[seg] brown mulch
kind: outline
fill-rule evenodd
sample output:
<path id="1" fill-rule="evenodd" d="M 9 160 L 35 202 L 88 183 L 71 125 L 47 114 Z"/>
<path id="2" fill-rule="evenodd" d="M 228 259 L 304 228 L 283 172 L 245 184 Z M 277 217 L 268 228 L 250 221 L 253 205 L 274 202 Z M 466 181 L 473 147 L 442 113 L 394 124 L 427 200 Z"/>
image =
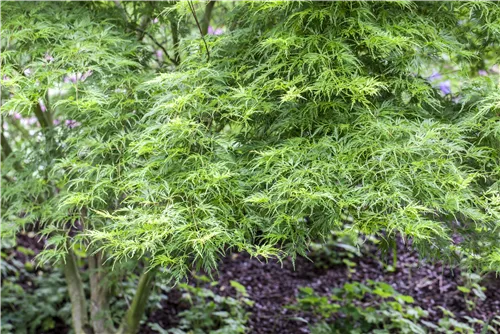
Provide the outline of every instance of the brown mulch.
<path id="1" fill-rule="evenodd" d="M 389 272 L 385 270 L 383 265 L 378 259 L 385 258 L 373 248 L 374 257 L 359 257 L 352 260 L 356 263 L 355 271 L 351 273 L 345 265 L 338 265 L 325 269 L 317 268 L 310 260 L 300 257 L 296 259 L 295 268 L 289 259 L 280 264 L 276 261 L 262 262 L 245 254 L 234 254 L 224 259 L 219 269 L 218 285 L 210 288 L 220 295 L 235 295 L 234 289 L 230 287 L 230 281 L 234 280 L 245 286 L 250 297 L 255 302 L 248 325 L 252 334 L 282 334 L 309 333 L 308 325 L 302 321 L 293 320 L 299 315 L 284 307 L 293 303 L 299 287 L 306 286 L 312 287 L 319 293 L 327 294 L 335 287 L 340 287 L 345 283 L 356 281 L 363 282 L 371 280 L 389 283 L 399 292 L 413 297 L 416 304 L 429 312 L 429 320 L 437 322 L 442 315 L 436 306 L 442 306 L 455 313 L 457 318 L 468 316 L 487 321 L 495 315 L 500 315 L 500 278 L 490 274 L 481 284 L 486 287 L 486 300 L 478 301 L 474 310 L 468 311 L 463 295 L 456 287 L 464 284 L 460 271 L 441 264 L 426 263 L 420 260 L 417 254 L 399 244 L 398 249 L 398 261 L 396 270 Z M 163 308 L 150 314 L 147 321 L 158 323 L 164 328 L 174 327 L 178 322 L 176 314 L 186 308 L 178 292 L 169 295 L 169 299 L 162 304 Z M 143 326 L 141 333 L 156 333 Z M 298 314 L 309 320 L 307 315 Z"/>
<path id="2" fill-rule="evenodd" d="M 320 268 L 306 258 L 298 257 L 294 266 L 290 259 L 280 262 L 270 260 L 266 263 L 242 253 L 231 254 L 222 260 L 217 278 L 219 284 L 213 287 L 205 286 L 220 295 L 235 295 L 235 291 L 230 285 L 230 281 L 234 280 L 245 286 L 250 297 L 255 303 L 251 310 L 249 323 L 250 333 L 260 334 L 277 333 L 282 334 L 309 333 L 308 325 L 302 321 L 292 319 L 298 315 L 310 320 L 306 315 L 296 313 L 284 307 L 294 303 L 298 288 L 304 286 L 312 287 L 319 293 L 327 294 L 335 287 L 340 287 L 345 283 L 355 281 L 366 282 L 367 280 L 382 281 L 390 284 L 399 292 L 413 297 L 416 304 L 429 312 L 431 320 L 436 321 L 441 315 L 436 306 L 442 306 L 455 313 L 457 317 L 470 316 L 486 321 L 495 315 L 500 315 L 500 278 L 490 274 L 481 284 L 487 288 L 485 301 L 478 301 L 475 310 L 468 310 L 462 293 L 457 290 L 457 286 L 464 285 L 463 278 L 458 270 L 441 264 L 434 264 L 421 261 L 416 253 L 399 243 L 398 248 L 398 261 L 396 270 L 390 272 L 386 270 L 380 260 L 387 258 L 373 248 L 368 250 L 375 256 L 356 257 L 350 260 L 356 263 L 353 273 L 344 265 L 332 265 L 326 268 Z M 151 321 L 166 329 L 174 327 L 179 323 L 178 313 L 188 308 L 188 304 L 182 300 L 180 290 L 174 289 L 168 293 L 168 298 L 161 302 L 162 308 L 152 312 L 140 330 L 141 334 L 155 333 L 146 324 Z M 26 233 L 18 236 L 18 245 L 33 250 L 36 255 L 43 247 L 43 241 L 39 242 Z M 16 251 L 15 258 L 22 262 L 32 261 L 33 257 Z M 57 324 L 57 333 L 64 333 L 63 324 Z"/>

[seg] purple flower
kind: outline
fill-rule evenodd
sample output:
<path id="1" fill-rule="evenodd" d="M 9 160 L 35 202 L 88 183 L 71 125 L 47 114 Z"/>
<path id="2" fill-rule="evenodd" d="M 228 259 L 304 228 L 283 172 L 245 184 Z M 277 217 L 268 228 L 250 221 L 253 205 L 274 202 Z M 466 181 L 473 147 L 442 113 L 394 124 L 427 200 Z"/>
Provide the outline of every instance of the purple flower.
<path id="1" fill-rule="evenodd" d="M 156 18 L 154 18 L 152 22 L 154 23 L 152 24 L 155 24 L 159 22 L 159 20 L 156 16 Z"/>
<path id="2" fill-rule="evenodd" d="M 67 83 L 71 83 L 75 84 L 78 80 L 77 74 L 71 74 L 69 75 L 64 78 L 64 82 Z"/>
<path id="3" fill-rule="evenodd" d="M 89 70 L 82 74 L 81 72 L 76 73 L 72 73 L 64 77 L 64 83 L 71 83 L 75 84 L 79 81 L 83 82 L 84 81 L 90 76 L 94 73 L 93 72 L 92 70 Z"/>
<path id="4" fill-rule="evenodd" d="M 44 101 L 40 98 L 38 102 L 39 102 L 39 105 L 42 112 L 46 112 L 47 110 L 46 105 L 45 107 Z"/>
<path id="5" fill-rule="evenodd" d="M 13 116 L 14 119 L 19 120 L 20 120 L 22 116 L 20 116 L 22 115 L 18 113 L 14 113 Z"/>
<path id="6" fill-rule="evenodd" d="M 218 28 L 214 30 L 215 29 L 211 26 L 209 26 L 208 29 L 207 34 L 212 35 L 219 35 L 223 34 L 223 30 L 222 28 Z"/>
<path id="7" fill-rule="evenodd" d="M 435 71 L 434 71 L 432 75 L 428 77 L 428 80 L 433 81 L 441 78 L 441 74 L 439 72 Z"/>
<path id="8" fill-rule="evenodd" d="M 71 128 L 77 127 L 81 125 L 81 123 L 76 121 L 77 120 L 66 120 L 65 123 L 66 126 L 68 126 L 68 128 L 73 129 Z"/>
<path id="9" fill-rule="evenodd" d="M 488 74 L 489 73 L 485 70 L 479 70 L 478 73 L 480 76 L 487 76 Z"/>
<path id="10" fill-rule="evenodd" d="M 1 78 L 5 81 L 9 81 L 11 79 L 6 75 L 5 75 Z"/>
<path id="11" fill-rule="evenodd" d="M 60 120 L 58 119 L 54 119 L 53 122 L 54 125 L 59 125 L 60 124 Z"/>
<path id="12" fill-rule="evenodd" d="M 52 63 L 50 62 L 54 61 L 54 59 L 47 51 L 44 56 L 44 58 L 47 62 Z"/>
<path id="13" fill-rule="evenodd" d="M 444 81 L 439 84 L 439 89 L 446 95 L 451 93 L 451 84 L 449 80 Z"/>
<path id="14" fill-rule="evenodd" d="M 156 50 L 156 53 L 155 53 L 158 60 L 161 61 L 163 60 L 163 54 L 162 50 Z"/>
<path id="15" fill-rule="evenodd" d="M 86 71 L 83 75 L 82 74 L 80 80 L 83 81 L 84 81 L 90 76 L 94 73 L 93 72 L 92 70 L 90 70 Z"/>
<path id="16" fill-rule="evenodd" d="M 25 119 L 27 124 L 29 125 L 33 125 L 38 123 L 38 119 L 34 116 L 26 119 Z"/>
<path id="17" fill-rule="evenodd" d="M 24 74 L 27 76 L 30 76 L 31 74 L 31 70 L 32 69 L 28 68 L 24 70 Z"/>

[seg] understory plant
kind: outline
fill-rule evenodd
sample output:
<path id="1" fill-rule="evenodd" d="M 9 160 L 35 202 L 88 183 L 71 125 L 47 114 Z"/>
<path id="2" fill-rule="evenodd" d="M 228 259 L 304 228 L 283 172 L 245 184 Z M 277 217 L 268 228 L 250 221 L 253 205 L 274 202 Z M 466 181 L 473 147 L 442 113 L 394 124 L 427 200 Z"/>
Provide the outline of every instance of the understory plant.
<path id="1" fill-rule="evenodd" d="M 236 289 L 237 298 L 221 296 L 209 289 L 198 285 L 203 282 L 210 283 L 211 288 L 218 285 L 218 281 L 211 281 L 207 276 L 200 276 L 195 279 L 199 283 L 195 286 L 184 283 L 178 285 L 183 293 L 182 299 L 189 304 L 188 309 L 179 313 L 180 323 L 178 327 L 166 330 L 157 324 L 149 324 L 152 329 L 162 334 L 201 334 L 205 333 L 226 334 L 247 333 L 249 329 L 245 326 L 248 319 L 249 314 L 246 309 L 254 304 L 248 297 L 249 297 L 245 287 L 236 281 L 231 281 L 230 285 Z"/>
<path id="2" fill-rule="evenodd" d="M 292 309 L 311 313 L 316 319 L 311 326 L 311 333 L 318 334 L 348 333 L 352 334 L 359 333 L 423 333 L 463 333 L 474 334 L 478 328 L 483 333 L 497 333 L 498 323 L 493 322 L 487 323 L 479 319 L 468 317 L 462 320 L 457 319 L 453 313 L 439 305 L 439 311 L 442 315 L 437 324 L 427 320 L 429 313 L 418 306 L 411 305 L 415 302 L 411 296 L 400 294 L 389 284 L 382 282 L 368 281 L 366 285 L 358 282 L 344 284 L 341 288 L 334 288 L 331 295 L 327 296 L 318 295 L 311 287 L 300 287 L 296 304 L 287 306 Z M 297 320 L 305 321 L 301 318 Z"/>
<path id="3" fill-rule="evenodd" d="M 40 271 L 27 270 L 24 265 L 18 261 L 2 258 L 2 288 L 1 292 L 2 306 L 2 318 L 1 329 L 2 333 L 24 334 L 25 333 L 34 334 L 44 331 L 54 330 L 57 323 L 70 325 L 71 311 L 71 307 L 65 282 L 63 275 L 58 271 L 42 275 Z M 11 264 L 7 263 L 8 260 Z"/>
<path id="4" fill-rule="evenodd" d="M 210 272 L 229 249 L 265 258 L 304 255 L 311 241 L 321 239 L 334 230 L 343 230 L 345 221 L 362 234 L 409 238 L 422 255 L 487 272 L 500 269 L 499 108 L 498 64 L 500 27 L 500 8 L 491 1 L 471 2 L 241 2 L 234 4 L 207 2 L 94 2 L 2 2 L 2 106 L 2 233 L 9 234 L 30 226 L 48 242 L 37 260 L 62 266 L 72 306 L 72 325 L 76 333 L 137 333 L 157 274 L 178 282 L 194 270 Z M 123 318 L 114 321 L 108 304 L 130 266 L 140 276 L 134 297 L 125 308 Z M 436 69 L 449 86 L 436 86 L 431 69 Z M 82 288 L 88 276 L 90 299 Z"/>

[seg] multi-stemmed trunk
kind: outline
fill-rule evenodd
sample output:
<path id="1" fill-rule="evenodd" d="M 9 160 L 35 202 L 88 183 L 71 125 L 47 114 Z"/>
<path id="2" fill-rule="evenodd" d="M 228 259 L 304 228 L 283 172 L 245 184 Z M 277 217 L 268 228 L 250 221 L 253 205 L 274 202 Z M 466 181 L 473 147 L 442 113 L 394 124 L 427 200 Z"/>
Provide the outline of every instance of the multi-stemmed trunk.
<path id="1" fill-rule="evenodd" d="M 136 292 L 130 305 L 119 325 L 118 330 L 114 328 L 110 314 L 108 294 L 107 273 L 106 267 L 103 264 L 103 255 L 99 253 L 89 256 L 90 296 L 90 302 L 89 304 L 84 292 L 83 284 L 76 260 L 75 255 L 70 251 L 66 257 L 65 262 L 63 266 L 72 306 L 72 315 L 73 327 L 76 334 L 134 334 L 138 331 L 142 317 L 143 317 L 149 297 L 153 288 L 156 270 L 145 267 L 143 273 L 140 278 Z"/>

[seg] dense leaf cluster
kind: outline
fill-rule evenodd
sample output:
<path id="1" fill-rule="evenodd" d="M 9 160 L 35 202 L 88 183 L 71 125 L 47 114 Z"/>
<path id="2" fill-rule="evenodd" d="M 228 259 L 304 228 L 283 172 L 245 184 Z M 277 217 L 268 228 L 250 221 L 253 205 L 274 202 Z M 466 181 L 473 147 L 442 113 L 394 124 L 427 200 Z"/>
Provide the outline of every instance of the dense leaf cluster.
<path id="1" fill-rule="evenodd" d="M 231 247 L 264 257 L 303 254 L 311 240 L 325 236 L 333 229 L 343 229 L 345 220 L 364 234 L 402 235 L 424 254 L 444 259 L 465 259 L 485 270 L 498 270 L 500 262 L 499 230 L 499 75 L 477 76 L 477 71 L 499 63 L 500 9 L 494 2 L 244 2 L 236 5 L 226 25 L 232 28 L 223 35 L 184 40 L 182 52 L 184 58 L 176 70 L 151 70 L 144 49 L 121 21 L 118 9 L 70 3 L 50 12 L 46 3 L 28 8 L 19 4 L 3 4 L 2 86 L 10 95 L 2 104 L 2 114 L 45 115 L 38 100 L 51 96 L 52 115 L 80 126 L 52 127 L 53 119 L 48 119 L 25 140 L 7 131 L 17 150 L 5 160 L 2 174 L 3 220 L 17 225 L 38 222 L 51 244 L 41 259 L 62 258 L 69 244 L 84 244 L 114 260 L 148 256 L 153 266 L 170 267 L 177 278 L 193 267 L 214 268 L 220 255 Z M 443 94 L 428 80 L 432 68 L 449 69 L 447 77 L 461 83 L 459 94 Z M 186 4 L 178 3 L 176 8 L 184 14 Z M 174 7 L 168 7 L 163 15 L 172 15 Z M 76 78 L 64 84 L 63 76 Z"/>

